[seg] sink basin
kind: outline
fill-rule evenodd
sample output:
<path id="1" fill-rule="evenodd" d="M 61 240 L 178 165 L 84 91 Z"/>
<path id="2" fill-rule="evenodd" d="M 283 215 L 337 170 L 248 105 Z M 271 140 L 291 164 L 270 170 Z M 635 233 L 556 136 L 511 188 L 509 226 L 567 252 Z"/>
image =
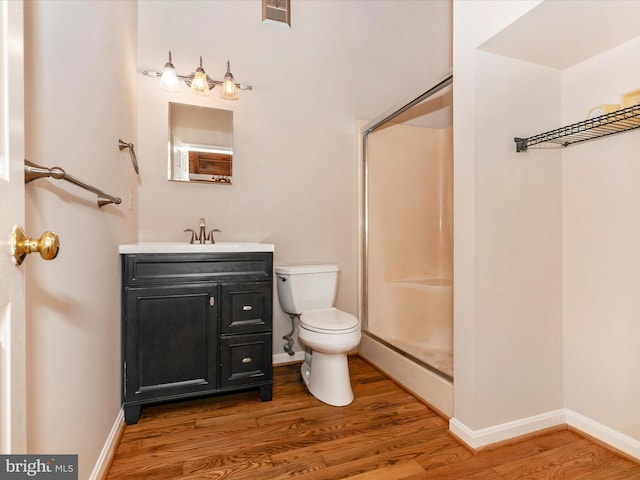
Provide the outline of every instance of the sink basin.
<path id="1" fill-rule="evenodd" d="M 201 244 L 197 243 L 191 244 L 184 242 L 140 242 L 138 243 L 124 244 L 119 246 L 119 253 L 123 254 L 138 253 L 204 253 L 247 252 L 274 252 L 274 245 L 256 242 L 222 242 Z"/>

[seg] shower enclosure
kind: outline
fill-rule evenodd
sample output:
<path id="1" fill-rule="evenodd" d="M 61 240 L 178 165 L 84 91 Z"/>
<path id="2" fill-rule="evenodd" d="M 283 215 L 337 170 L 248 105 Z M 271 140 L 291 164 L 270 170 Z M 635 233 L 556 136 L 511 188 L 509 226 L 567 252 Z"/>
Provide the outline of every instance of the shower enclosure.
<path id="1" fill-rule="evenodd" d="M 369 123 L 362 128 L 363 178 L 362 318 L 366 340 L 363 346 L 364 356 L 393 376 L 385 356 L 374 353 L 386 350 L 412 364 L 409 368 L 416 370 L 408 377 L 418 377 L 422 386 L 431 376 L 453 387 L 453 206 L 452 187 L 453 177 L 452 76 L 447 76 L 426 92 L 382 119 Z M 440 410 L 447 411 L 449 406 L 441 406 Z M 426 397 L 428 403 L 438 403 Z M 411 384 L 408 389 L 417 390 Z"/>

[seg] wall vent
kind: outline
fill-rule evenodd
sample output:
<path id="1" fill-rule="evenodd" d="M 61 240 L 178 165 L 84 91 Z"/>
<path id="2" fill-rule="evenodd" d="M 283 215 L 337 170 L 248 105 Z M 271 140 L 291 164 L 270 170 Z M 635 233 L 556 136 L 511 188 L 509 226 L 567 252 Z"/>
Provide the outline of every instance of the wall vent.
<path id="1" fill-rule="evenodd" d="M 291 26 L 290 17 L 290 0 L 262 0 L 262 20 L 265 21 L 283 23 Z"/>

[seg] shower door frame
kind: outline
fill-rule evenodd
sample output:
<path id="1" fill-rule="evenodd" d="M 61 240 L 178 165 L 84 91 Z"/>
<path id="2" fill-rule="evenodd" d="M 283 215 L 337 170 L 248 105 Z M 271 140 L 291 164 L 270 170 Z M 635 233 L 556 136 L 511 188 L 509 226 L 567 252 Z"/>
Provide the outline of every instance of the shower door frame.
<path id="1" fill-rule="evenodd" d="M 369 247 L 368 243 L 369 237 L 369 181 L 368 136 L 375 131 L 413 107 L 436 94 L 453 83 L 453 73 L 448 73 L 432 87 L 417 97 L 400 107 L 363 126 L 360 131 L 362 151 L 362 202 L 361 261 L 361 322 L 363 329 L 363 334 L 369 337 L 404 357 L 418 364 L 424 368 L 440 376 L 448 381 L 453 382 L 453 377 L 445 373 L 374 334 L 369 331 L 368 318 L 368 299 Z"/>

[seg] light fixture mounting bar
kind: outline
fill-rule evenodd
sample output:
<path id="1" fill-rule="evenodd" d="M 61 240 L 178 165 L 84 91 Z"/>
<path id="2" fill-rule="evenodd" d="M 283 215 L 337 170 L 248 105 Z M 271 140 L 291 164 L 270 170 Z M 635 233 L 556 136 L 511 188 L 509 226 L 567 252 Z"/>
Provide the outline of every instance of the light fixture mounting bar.
<path id="1" fill-rule="evenodd" d="M 224 82 L 217 80 L 213 79 L 207 75 L 207 81 L 210 88 L 214 88 L 214 86 L 222 86 Z M 190 87 L 192 77 L 179 74 L 176 75 L 180 80 L 184 81 L 186 85 Z M 243 84 L 235 83 L 236 87 L 242 90 L 252 90 L 252 86 Z"/>

